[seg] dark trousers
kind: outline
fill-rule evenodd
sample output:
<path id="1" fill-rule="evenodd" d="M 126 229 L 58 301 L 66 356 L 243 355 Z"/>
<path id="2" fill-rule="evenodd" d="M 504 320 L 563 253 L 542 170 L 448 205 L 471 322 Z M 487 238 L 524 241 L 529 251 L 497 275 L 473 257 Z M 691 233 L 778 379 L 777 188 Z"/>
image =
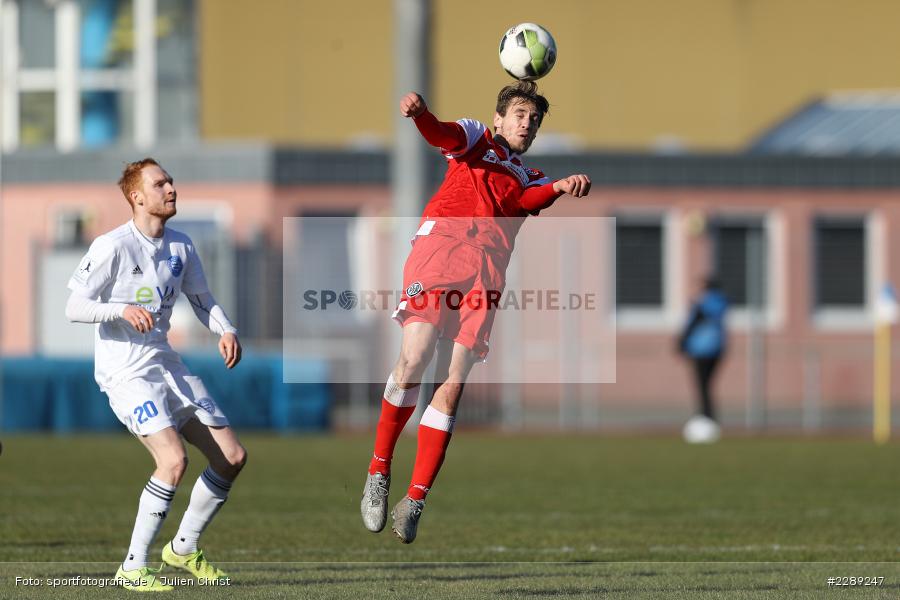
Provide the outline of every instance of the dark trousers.
<path id="1" fill-rule="evenodd" d="M 715 414 L 710 389 L 711 380 L 718 365 L 720 360 L 719 356 L 708 358 L 693 358 L 700 410 L 703 415 L 711 419 L 715 420 Z"/>

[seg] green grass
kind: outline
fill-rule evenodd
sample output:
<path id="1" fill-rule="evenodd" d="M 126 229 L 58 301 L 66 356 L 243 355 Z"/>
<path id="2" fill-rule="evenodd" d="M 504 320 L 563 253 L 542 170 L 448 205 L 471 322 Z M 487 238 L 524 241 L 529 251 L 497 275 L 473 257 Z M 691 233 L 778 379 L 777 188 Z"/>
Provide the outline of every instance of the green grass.
<path id="1" fill-rule="evenodd" d="M 371 445 L 371 436 L 297 437 L 243 436 L 251 458 L 228 502 L 202 540 L 208 555 L 236 576 L 229 588 L 183 587 L 170 597 L 313 598 L 544 598 L 748 598 L 897 597 L 900 587 L 900 472 L 896 446 L 876 447 L 866 441 L 841 439 L 731 439 L 710 447 L 687 446 L 673 437 L 510 436 L 462 433 L 455 435 L 443 471 L 429 499 L 415 544 L 401 545 L 388 531 L 375 536 L 362 529 L 357 506 Z M 0 598 L 47 595 L 46 577 L 111 577 L 126 548 L 139 493 L 152 468 L 147 452 L 129 436 L 5 437 L 0 471 Z M 200 455 L 191 454 L 192 463 L 156 547 L 173 534 L 188 499 L 190 486 L 204 466 Z M 415 440 L 402 438 L 395 461 L 392 503 L 401 497 L 411 469 Z M 121 590 L 83 587 L 54 589 L 54 598 L 120 598 Z M 885 576 L 880 587 L 828 588 L 827 576 Z M 33 588 L 15 584 L 15 577 L 39 577 L 45 585 Z"/>

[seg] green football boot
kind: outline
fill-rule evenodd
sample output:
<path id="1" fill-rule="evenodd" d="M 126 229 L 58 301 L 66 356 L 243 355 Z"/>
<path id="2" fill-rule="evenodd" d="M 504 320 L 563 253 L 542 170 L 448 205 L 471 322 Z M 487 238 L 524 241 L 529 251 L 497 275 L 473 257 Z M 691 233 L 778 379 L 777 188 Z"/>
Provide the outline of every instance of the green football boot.
<path id="1" fill-rule="evenodd" d="M 167 564 L 173 567 L 187 571 L 200 580 L 208 581 L 224 580 L 229 578 L 228 574 L 210 564 L 205 558 L 202 550 L 199 549 L 195 552 L 184 556 L 174 553 L 171 543 L 165 545 L 162 552 L 162 560 Z"/>

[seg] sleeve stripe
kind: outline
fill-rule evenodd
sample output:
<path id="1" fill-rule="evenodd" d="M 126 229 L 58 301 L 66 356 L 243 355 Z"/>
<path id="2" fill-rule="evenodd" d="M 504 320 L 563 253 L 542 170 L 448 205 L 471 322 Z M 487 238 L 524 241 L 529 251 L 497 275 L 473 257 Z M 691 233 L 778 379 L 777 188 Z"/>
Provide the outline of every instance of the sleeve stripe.
<path id="1" fill-rule="evenodd" d="M 551 182 L 551 178 L 545 176 L 541 178 L 530 182 L 525 186 L 528 187 L 539 186 L 547 184 Z"/>
<path id="2" fill-rule="evenodd" d="M 225 329 L 222 323 L 211 314 L 210 310 L 203 305 L 199 295 L 188 294 L 187 296 L 191 304 L 196 308 L 201 310 L 207 314 L 209 319 L 213 321 L 223 330 Z"/>
<path id="3" fill-rule="evenodd" d="M 448 153 L 444 153 L 447 158 L 457 158 L 462 156 L 469 152 L 478 142 L 487 130 L 484 124 L 476 120 L 470 119 L 461 119 L 456 121 L 463 129 L 465 133 L 467 141 L 466 147 L 462 152 Z"/>

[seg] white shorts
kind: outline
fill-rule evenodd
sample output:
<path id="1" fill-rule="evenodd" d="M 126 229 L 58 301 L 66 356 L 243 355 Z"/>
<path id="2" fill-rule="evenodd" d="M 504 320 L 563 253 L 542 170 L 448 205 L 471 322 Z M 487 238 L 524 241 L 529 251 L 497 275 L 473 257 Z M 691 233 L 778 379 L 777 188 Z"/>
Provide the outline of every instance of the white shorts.
<path id="1" fill-rule="evenodd" d="M 192 375 L 182 362 L 166 361 L 146 366 L 133 377 L 106 391 L 112 410 L 120 421 L 136 436 L 150 435 L 170 426 L 179 431 L 191 418 L 195 418 L 207 426 L 228 426 L 228 420 L 206 389 L 200 378 Z"/>

